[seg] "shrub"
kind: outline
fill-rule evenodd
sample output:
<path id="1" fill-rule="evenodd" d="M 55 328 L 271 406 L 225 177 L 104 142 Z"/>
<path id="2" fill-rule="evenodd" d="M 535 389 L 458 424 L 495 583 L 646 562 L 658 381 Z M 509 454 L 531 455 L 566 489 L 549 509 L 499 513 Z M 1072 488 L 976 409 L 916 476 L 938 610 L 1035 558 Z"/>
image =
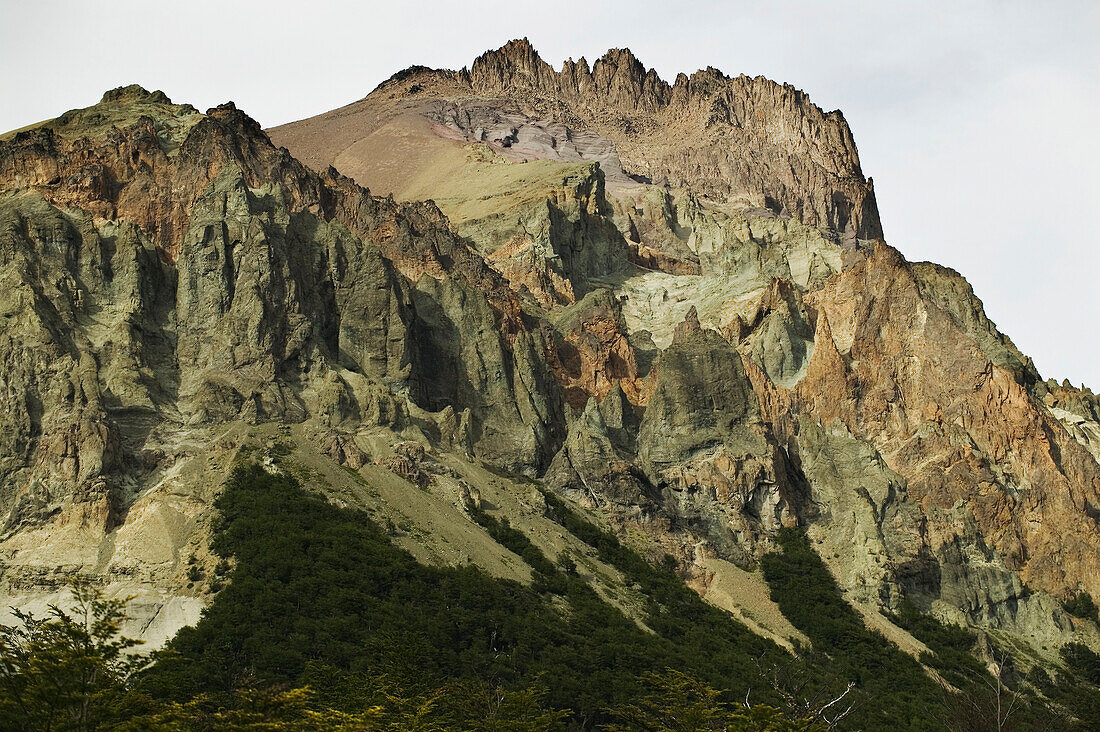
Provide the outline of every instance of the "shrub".
<path id="1" fill-rule="evenodd" d="M 1089 593 L 1082 591 L 1073 598 L 1067 601 L 1063 602 L 1063 607 L 1067 613 L 1076 617 L 1096 621 L 1098 620 L 1098 609 Z"/>

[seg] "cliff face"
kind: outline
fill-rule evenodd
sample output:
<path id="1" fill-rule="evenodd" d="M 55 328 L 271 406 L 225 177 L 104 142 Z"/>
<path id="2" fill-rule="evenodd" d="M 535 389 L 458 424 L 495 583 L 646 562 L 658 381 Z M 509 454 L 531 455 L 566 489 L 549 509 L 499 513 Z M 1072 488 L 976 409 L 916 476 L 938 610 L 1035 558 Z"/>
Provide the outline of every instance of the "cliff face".
<path id="1" fill-rule="evenodd" d="M 429 484 L 459 507 L 490 491 L 517 522 L 539 508 L 523 498 L 523 474 L 583 506 L 653 557 L 673 554 L 686 581 L 705 592 L 721 559 L 751 569 L 782 526 L 804 526 L 851 598 L 873 612 L 907 601 L 945 618 L 1014 635 L 1040 658 L 1070 639 L 1098 642 L 1096 627 L 1065 614 L 1058 602 L 1084 589 L 1100 597 L 1100 411 L 1092 394 L 1041 380 L 1030 361 L 989 321 L 968 284 L 950 269 L 910 262 L 883 241 L 872 186 L 863 176 L 851 134 L 840 112 L 824 113 L 793 87 L 706 70 L 666 83 L 624 49 L 551 69 L 525 41 L 514 41 L 458 72 L 410 68 L 347 108 L 267 132 L 230 104 L 201 113 L 136 87 L 109 92 L 101 103 L 0 142 L 0 254 L 4 259 L 0 340 L 0 496 L 5 512 L 2 589 L 19 604 L 38 602 L 77 575 L 144 597 L 147 637 L 161 637 L 194 618 L 209 592 L 208 504 L 232 459 L 290 449 L 319 475 L 393 473 L 419 487 L 359 492 L 359 499 L 423 527 L 403 534 L 420 557 L 442 562 L 469 560 L 503 573 L 499 555 L 480 551 L 474 525 L 443 526 L 431 511 L 409 512 Z"/>
<path id="2" fill-rule="evenodd" d="M 882 236 L 872 186 L 862 175 L 852 134 L 841 112 L 824 113 L 800 90 L 759 77 L 728 77 L 712 67 L 689 76 L 681 73 L 671 86 L 624 48 L 610 50 L 590 67 L 585 60 L 567 61 L 557 73 L 523 39 L 484 54 L 474 61 L 466 78 L 476 97 L 506 96 L 541 97 L 562 101 L 584 127 L 591 128 L 615 141 L 630 173 L 654 180 L 667 179 L 673 186 L 691 188 L 694 192 L 713 197 L 742 198 L 753 205 L 787 213 L 805 223 L 851 237 L 870 239 Z"/>
<path id="3" fill-rule="evenodd" d="M 508 468 L 534 470 L 548 461 L 561 443 L 561 395 L 540 356 L 543 333 L 524 324 L 513 294 L 432 205 L 401 206 L 376 198 L 332 170 L 317 175 L 271 144 L 257 124 L 229 104 L 202 115 L 186 110 L 189 126 L 175 131 L 179 144 L 168 144 L 162 130 L 179 112 L 161 96 L 129 89 L 74 117 L 134 120 L 125 126 L 38 129 L 0 144 L 0 247 L 4 262 L 4 443 L 0 489 L 4 504 L 4 577 L 11 593 L 46 591 L 78 577 L 111 581 L 146 598 L 153 618 L 182 606 L 191 622 L 202 603 L 200 589 L 187 585 L 188 560 L 202 554 L 208 502 L 247 425 L 270 423 L 401 427 L 409 408 L 449 409 L 463 449 Z M 215 457 L 200 467 L 190 458 L 207 450 Z M 406 277 L 427 274 L 418 288 Z"/>

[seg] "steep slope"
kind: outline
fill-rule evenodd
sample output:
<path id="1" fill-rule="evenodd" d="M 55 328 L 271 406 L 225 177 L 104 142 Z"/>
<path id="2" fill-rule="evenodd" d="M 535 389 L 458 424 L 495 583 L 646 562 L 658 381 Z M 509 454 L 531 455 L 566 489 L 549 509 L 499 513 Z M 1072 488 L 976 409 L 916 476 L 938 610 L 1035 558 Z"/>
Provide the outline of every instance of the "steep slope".
<path id="1" fill-rule="evenodd" d="M 169 104 L 163 94 L 130 88 L 108 93 L 97 107 L 63 115 L 68 122 L 21 133 L 0 146 L 0 245 L 5 263 L 3 356 L 5 441 L 0 489 L 4 504 L 4 584 L 19 603 L 34 605 L 75 579 L 110 583 L 121 594 L 138 594 L 144 606 L 141 631 L 162 641 L 202 608 L 202 591 L 190 576 L 203 556 L 210 501 L 240 445 L 266 437 L 253 425 L 310 423 L 313 450 L 385 458 L 404 427 L 505 467 L 535 470 L 557 451 L 563 427 L 560 393 L 541 356 L 543 333 L 525 322 L 512 294 L 431 205 L 400 206 L 374 197 L 332 170 L 318 176 L 272 145 L 256 123 L 229 104 L 203 114 Z M 353 447 L 351 430 L 392 427 L 389 442 L 367 454 Z M 431 271 L 417 288 L 404 275 Z"/>
<path id="2" fill-rule="evenodd" d="M 486 53 L 460 72 L 413 67 L 397 74 L 358 103 L 269 131 L 273 140 L 316 168 L 333 164 L 373 190 L 407 199 L 432 198 L 518 294 L 527 311 L 550 318 L 558 334 L 549 362 L 570 406 L 568 436 L 546 475 L 547 482 L 585 505 L 606 512 L 622 530 L 681 558 L 697 586 L 706 587 L 711 558 L 751 564 L 781 525 L 805 525 L 851 598 L 875 608 L 908 601 L 952 620 L 1020 637 L 1041 658 L 1073 635 L 1096 639 L 1096 627 L 1063 613 L 1058 600 L 1100 591 L 1096 419 L 1087 397 L 1043 383 L 1031 362 L 990 322 L 968 283 L 950 269 L 909 261 L 883 241 L 871 182 L 862 173 L 851 133 L 840 112 L 823 113 L 799 90 L 760 78 L 728 77 L 712 68 L 666 83 L 625 50 L 611 50 L 590 66 L 583 58 L 554 71 L 523 39 Z M 602 186 L 578 185 L 577 165 L 598 163 Z M 580 191 L 590 191 L 583 215 L 562 216 L 560 201 L 585 200 Z M 612 222 L 622 239 L 599 225 Z"/>
<path id="3" fill-rule="evenodd" d="M 738 200 L 749 206 L 785 211 L 809 224 L 853 237 L 872 238 L 882 235 L 871 185 L 863 178 L 851 133 L 840 112 L 823 113 L 801 91 L 760 78 L 729 78 L 714 69 L 679 76 L 671 86 L 645 67 L 626 49 L 611 50 L 589 67 L 585 60 L 567 62 L 555 73 L 524 38 L 476 58 L 469 70 L 450 72 L 414 67 L 395 75 L 364 100 L 315 118 L 272 130 L 273 140 L 297 152 L 309 166 L 334 164 L 374 190 L 400 193 L 404 156 L 423 145 L 444 151 L 432 136 L 484 143 L 512 158 L 587 159 L 599 161 L 609 175 L 626 182 L 641 177 L 712 197 Z M 385 154 L 381 140 L 401 139 L 403 145 Z M 413 152 L 414 167 L 423 159 Z"/>
<path id="4" fill-rule="evenodd" d="M 861 172 L 852 136 L 839 112 L 824 113 L 793 87 L 706 70 L 666 84 L 623 49 L 553 71 L 525 41 L 514 41 L 458 72 L 409 68 L 354 105 L 267 133 L 230 103 L 201 113 L 134 86 L 108 92 L 100 103 L 0 141 L 0 252 L 4 258 L 0 494 L 5 513 L 0 591 L 17 607 L 39 607 L 75 578 L 107 584 L 116 595 L 138 595 L 139 632 L 158 642 L 193 620 L 223 580 L 209 548 L 214 498 L 233 463 L 247 457 L 323 479 L 330 502 L 370 511 L 421 562 L 474 565 L 499 576 L 530 583 L 533 569 L 489 538 L 474 509 L 519 525 L 553 559 L 577 540 L 548 517 L 547 495 L 563 496 L 654 561 L 667 555 L 689 586 L 788 645 L 794 632 L 771 605 L 724 590 L 730 576 L 758 593 L 757 565 L 784 528 L 803 527 L 851 601 L 876 625 L 908 605 L 1010 641 L 1027 665 L 1052 662 L 1071 639 L 1100 645 L 1096 623 L 1068 615 L 1059 603 L 1083 590 L 1100 597 L 1098 419 L 1092 394 L 1041 381 L 1030 361 L 989 321 L 968 284 L 951 270 L 910 262 L 882 240 L 872 185 Z M 608 563 L 589 555 L 583 574 L 603 597 L 637 621 L 643 600 Z"/>

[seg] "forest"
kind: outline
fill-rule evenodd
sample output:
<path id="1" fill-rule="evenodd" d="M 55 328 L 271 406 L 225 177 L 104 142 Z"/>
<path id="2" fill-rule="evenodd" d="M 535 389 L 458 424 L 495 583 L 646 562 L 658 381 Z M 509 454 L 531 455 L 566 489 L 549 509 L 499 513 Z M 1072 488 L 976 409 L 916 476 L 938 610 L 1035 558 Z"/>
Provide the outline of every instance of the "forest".
<path id="1" fill-rule="evenodd" d="M 648 601 L 640 624 L 603 600 L 580 576 L 568 557 L 552 563 L 522 532 L 484 510 L 470 508 L 471 518 L 533 568 L 531 586 L 492 577 L 475 567 L 432 567 L 418 563 L 363 512 L 330 505 L 321 489 L 250 463 L 236 467 L 218 500 L 213 549 L 222 557 L 227 579 L 197 625 L 181 631 L 164 650 L 146 656 L 117 631 L 125 608 L 89 587 L 79 588 L 77 611 L 54 610 L 46 617 L 23 616 L 0 634 L 0 728 L 34 730 L 149 729 L 486 730 L 655 730 L 992 729 L 1083 728 L 1099 708 L 1100 658 L 1083 646 L 1067 648 L 1064 675 L 998 673 L 997 679 L 969 652 L 977 639 L 968 631 L 942 624 L 908 606 L 892 618 L 931 649 L 919 662 L 863 625 L 801 529 L 783 529 L 776 539 L 781 550 L 764 556 L 762 570 L 779 608 L 812 642 L 793 656 L 704 601 L 681 581 L 671 557 L 654 564 L 580 515 L 553 493 L 544 492 L 548 515 L 641 588 Z"/>

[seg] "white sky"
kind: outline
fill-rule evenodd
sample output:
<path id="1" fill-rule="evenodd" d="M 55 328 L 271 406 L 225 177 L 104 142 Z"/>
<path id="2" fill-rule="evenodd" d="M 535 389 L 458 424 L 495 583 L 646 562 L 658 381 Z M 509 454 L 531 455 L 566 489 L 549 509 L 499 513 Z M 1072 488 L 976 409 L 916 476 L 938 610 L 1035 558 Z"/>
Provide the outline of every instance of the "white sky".
<path id="1" fill-rule="evenodd" d="M 759 74 L 803 88 L 823 109 L 842 108 L 854 132 L 865 174 L 874 177 L 887 240 L 912 260 L 926 259 L 956 268 L 970 280 L 991 318 L 1036 362 L 1041 374 L 1100 389 L 1100 342 L 1095 335 L 1100 316 L 1100 240 L 1094 220 L 1100 195 L 1100 6 L 1096 0 L 915 2 L 878 0 L 706 2 L 500 2 L 369 2 L 120 1 L 0 0 L 0 130 L 17 128 L 95 102 L 107 88 L 135 82 L 203 110 L 230 98 L 266 127 L 309 116 L 359 99 L 392 73 L 413 63 L 457 69 L 513 37 L 526 36 L 555 68 L 569 56 L 593 60 L 610 47 L 628 46 L 666 79 L 710 65 L 732 74 Z"/>

